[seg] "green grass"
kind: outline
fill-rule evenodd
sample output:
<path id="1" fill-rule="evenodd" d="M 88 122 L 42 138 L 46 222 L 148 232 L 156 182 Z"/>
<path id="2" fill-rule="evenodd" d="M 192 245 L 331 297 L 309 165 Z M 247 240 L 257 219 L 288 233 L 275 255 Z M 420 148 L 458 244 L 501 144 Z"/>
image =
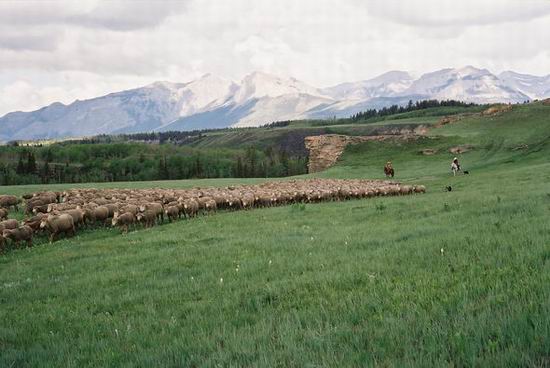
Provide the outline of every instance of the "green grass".
<path id="1" fill-rule="evenodd" d="M 422 195 L 283 207 L 212 215 L 121 235 L 115 230 L 84 231 L 74 238 L 9 252 L 0 257 L 0 366 L 80 366 L 299 367 L 351 367 L 376 366 L 401 367 L 547 367 L 550 363 L 550 155 L 550 107 L 532 104 L 495 118 L 472 117 L 430 132 L 435 136 L 408 143 L 398 142 L 370 143 L 349 147 L 338 165 L 316 176 L 327 177 L 379 177 L 384 162 L 392 158 L 400 181 L 427 184 L 429 193 Z M 94 186 L 171 187 L 223 185 L 264 180 L 260 179 L 101 184 Z M 471 175 L 454 177 L 449 175 L 450 154 L 448 148 L 461 144 L 472 144 L 475 149 L 459 157 Z M 45 187 L 5 188 L 1 190 L 18 194 Z M 439 153 L 429 157 L 417 153 L 424 148 L 437 148 Z M 518 144 L 527 144 L 528 148 L 513 150 Z M 452 192 L 443 191 L 446 184 L 454 187 Z"/>

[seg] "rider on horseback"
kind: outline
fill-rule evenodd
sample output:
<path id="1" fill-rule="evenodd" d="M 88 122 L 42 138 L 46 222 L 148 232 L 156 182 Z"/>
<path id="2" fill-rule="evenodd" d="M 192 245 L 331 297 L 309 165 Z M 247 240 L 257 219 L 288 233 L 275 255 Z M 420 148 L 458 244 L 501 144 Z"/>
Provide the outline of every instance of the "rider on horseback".
<path id="1" fill-rule="evenodd" d="M 453 173 L 454 177 L 459 170 L 460 172 L 460 165 L 458 160 L 457 157 L 455 157 L 452 162 L 451 165 L 451 169 Z"/>
<path id="2" fill-rule="evenodd" d="M 386 177 L 394 177 L 394 170 L 391 161 L 388 161 L 384 167 L 384 172 Z"/>

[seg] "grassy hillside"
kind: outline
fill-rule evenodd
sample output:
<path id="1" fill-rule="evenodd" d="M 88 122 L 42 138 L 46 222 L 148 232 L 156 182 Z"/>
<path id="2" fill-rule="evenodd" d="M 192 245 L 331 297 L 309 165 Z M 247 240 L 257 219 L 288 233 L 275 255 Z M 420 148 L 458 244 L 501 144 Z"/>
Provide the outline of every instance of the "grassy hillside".
<path id="1" fill-rule="evenodd" d="M 316 176 L 380 178 L 383 164 L 391 158 L 399 181 L 426 184 L 429 192 L 425 195 L 284 207 L 214 215 L 120 235 L 118 231 L 106 229 L 81 233 L 75 238 L 10 252 L 0 257 L 0 366 L 255 366 L 311 367 L 318 366 L 413 366 L 546 367 L 550 362 L 550 175 L 550 107 L 532 103 L 495 117 L 470 116 L 456 123 L 432 130 L 429 137 L 413 142 L 370 142 L 348 148 L 338 165 Z M 252 182 L 265 179 L 216 180 L 99 184 L 93 186 L 180 187 Z M 449 173 L 452 146 L 471 145 L 471 150 L 458 156 L 470 174 L 452 177 Z M 41 187 L 2 187 L 2 191 L 20 194 Z M 419 152 L 427 147 L 438 152 L 427 157 Z M 450 184 L 453 192 L 443 191 Z"/>

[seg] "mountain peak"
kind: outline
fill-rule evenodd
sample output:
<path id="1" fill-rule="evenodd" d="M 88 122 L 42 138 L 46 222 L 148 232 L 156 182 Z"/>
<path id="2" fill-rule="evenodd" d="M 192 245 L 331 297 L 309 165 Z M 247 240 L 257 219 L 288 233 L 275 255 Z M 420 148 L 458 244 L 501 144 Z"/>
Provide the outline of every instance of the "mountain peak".
<path id="1" fill-rule="evenodd" d="M 243 78 L 241 85 L 233 99 L 237 102 L 241 102 L 250 99 L 259 99 L 265 97 L 276 97 L 287 94 L 307 94 L 317 96 L 323 95 L 318 89 L 308 85 L 294 78 L 285 78 L 276 76 L 265 72 L 256 71 Z"/>
<path id="2" fill-rule="evenodd" d="M 470 65 L 468 65 L 463 67 L 452 70 L 461 77 L 476 75 L 493 75 L 486 69 L 482 69 L 474 67 Z"/>
<path id="3" fill-rule="evenodd" d="M 432 99 L 451 99 L 477 103 L 518 102 L 536 98 L 541 99 L 550 97 L 550 76 L 540 77 L 508 71 L 495 75 L 484 69 L 468 65 L 461 67 L 443 69 L 424 74 L 418 78 L 413 78 L 408 72 L 396 70 L 390 71 L 371 79 L 320 89 L 294 78 L 277 76 L 263 71 L 256 71 L 247 75 L 239 83 L 208 73 L 186 83 L 158 81 L 142 87 L 110 94 L 66 105 L 55 103 L 31 112 L 9 113 L 0 118 L 0 140 L 35 139 L 50 137 L 90 136 L 100 134 L 127 133 L 169 129 L 197 129 L 233 126 L 256 126 L 274 121 L 307 118 L 345 117 L 367 109 L 380 108 L 394 104 L 406 104 L 409 100 Z"/>

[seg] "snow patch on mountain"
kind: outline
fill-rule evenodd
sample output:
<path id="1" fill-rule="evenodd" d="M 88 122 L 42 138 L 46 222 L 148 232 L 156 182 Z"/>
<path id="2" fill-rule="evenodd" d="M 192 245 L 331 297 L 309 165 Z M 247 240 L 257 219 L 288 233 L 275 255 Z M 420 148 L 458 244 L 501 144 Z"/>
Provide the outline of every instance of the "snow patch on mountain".
<path id="1" fill-rule="evenodd" d="M 386 96 L 388 97 L 395 96 L 405 91 L 413 83 L 413 78 L 409 73 L 401 71 L 391 71 L 369 80 L 350 83 L 344 83 L 324 89 L 323 92 L 337 100 L 363 100 L 375 97 Z"/>
<path id="2" fill-rule="evenodd" d="M 535 76 L 517 73 L 512 71 L 506 71 L 499 74 L 498 77 L 504 83 L 511 88 L 516 90 L 530 97 L 530 99 L 544 99 L 550 97 L 550 75 L 544 76 Z"/>

